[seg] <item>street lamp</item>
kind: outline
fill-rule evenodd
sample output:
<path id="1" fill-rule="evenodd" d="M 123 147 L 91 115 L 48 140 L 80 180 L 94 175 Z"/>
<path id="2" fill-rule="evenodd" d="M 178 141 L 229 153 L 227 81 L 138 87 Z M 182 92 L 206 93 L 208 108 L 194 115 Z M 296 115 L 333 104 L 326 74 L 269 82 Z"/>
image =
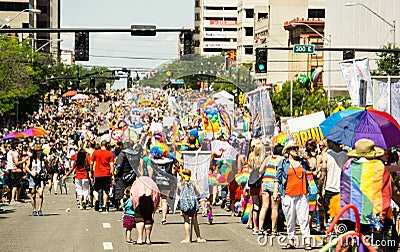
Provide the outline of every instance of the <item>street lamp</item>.
<path id="1" fill-rule="evenodd" d="M 49 41 L 42 45 L 42 46 L 35 50 L 35 52 L 38 52 L 39 51 L 54 41 L 50 40 Z M 61 42 L 64 40 L 62 39 L 55 39 L 54 42 Z"/>
<path id="2" fill-rule="evenodd" d="M 31 12 L 35 14 L 40 14 L 41 12 L 41 10 L 37 9 L 25 9 L 21 11 L 14 16 L 15 17 L 10 18 L 8 17 L 6 18 L 6 22 L 4 24 L 0 26 L 0 29 L 4 28 L 4 27 L 9 25 L 10 22 L 14 20 L 20 15 L 25 12 Z"/>
<path id="3" fill-rule="evenodd" d="M 396 36 L 395 37 L 396 29 L 396 25 L 395 20 L 393 20 L 393 24 L 388 21 L 371 9 L 367 6 L 361 3 L 348 2 L 344 4 L 346 5 L 344 6 L 349 7 L 358 5 L 363 7 L 369 11 L 380 19 L 388 25 L 393 29 L 393 47 L 394 49 L 396 42 L 395 44 Z"/>
<path id="4" fill-rule="evenodd" d="M 331 90 L 331 52 L 329 49 L 328 53 L 329 51 L 327 62 L 328 60 L 328 68 L 327 66 L 328 72 L 328 108 L 330 112 L 330 108 Z M 309 25 L 305 23 L 297 22 L 291 24 L 293 27 L 301 25 L 304 26 L 308 27 L 310 29 L 318 35 L 325 41 L 328 42 L 328 47 L 330 50 L 331 46 L 331 36 L 329 33 L 329 39 L 327 38 L 312 27 Z M 291 112 L 293 109 L 293 103 L 292 99 L 293 87 L 293 80 L 291 83 Z"/>

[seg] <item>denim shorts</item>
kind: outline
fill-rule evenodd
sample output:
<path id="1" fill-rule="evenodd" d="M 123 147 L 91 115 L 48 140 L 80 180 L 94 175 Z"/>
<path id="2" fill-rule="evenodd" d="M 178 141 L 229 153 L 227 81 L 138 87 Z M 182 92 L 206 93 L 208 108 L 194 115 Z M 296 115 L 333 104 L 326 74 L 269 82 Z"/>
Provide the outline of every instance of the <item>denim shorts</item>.
<path id="1" fill-rule="evenodd" d="M 272 194 L 274 190 L 274 182 L 263 182 L 262 185 L 262 192 L 263 194 L 266 193 Z"/>
<path id="2" fill-rule="evenodd" d="M 34 178 L 30 176 L 29 177 L 28 181 L 29 183 L 29 188 L 32 189 L 32 188 L 36 189 L 41 187 L 45 187 L 46 183 L 46 182 L 40 179 Z"/>

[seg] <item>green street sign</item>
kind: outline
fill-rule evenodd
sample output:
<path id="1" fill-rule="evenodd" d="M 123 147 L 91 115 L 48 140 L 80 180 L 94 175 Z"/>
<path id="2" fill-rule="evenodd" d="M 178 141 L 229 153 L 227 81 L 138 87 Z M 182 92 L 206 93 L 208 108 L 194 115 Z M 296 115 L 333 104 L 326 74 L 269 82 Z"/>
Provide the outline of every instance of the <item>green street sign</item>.
<path id="1" fill-rule="evenodd" d="M 313 54 L 315 51 L 315 45 L 309 44 L 297 44 L 293 45 L 293 52 L 296 54 Z"/>

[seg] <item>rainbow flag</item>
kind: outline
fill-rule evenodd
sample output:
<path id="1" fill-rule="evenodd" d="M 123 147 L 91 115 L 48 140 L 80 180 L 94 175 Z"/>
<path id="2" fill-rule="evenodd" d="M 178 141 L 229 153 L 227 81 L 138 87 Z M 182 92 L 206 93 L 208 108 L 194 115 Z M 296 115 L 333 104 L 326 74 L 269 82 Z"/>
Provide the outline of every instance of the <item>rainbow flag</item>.
<path id="1" fill-rule="evenodd" d="M 349 159 L 344 166 L 342 171 L 340 187 L 340 207 L 342 208 L 348 204 L 352 204 L 356 206 L 360 214 L 360 220 L 362 224 L 370 224 L 369 214 L 379 215 L 383 219 L 385 219 L 390 209 L 391 197 L 391 191 L 390 174 L 383 164 L 380 160 L 372 160 L 365 162 L 360 162 L 355 159 Z M 350 220 L 355 222 L 354 212 L 348 211 L 342 215 L 342 219 Z"/>

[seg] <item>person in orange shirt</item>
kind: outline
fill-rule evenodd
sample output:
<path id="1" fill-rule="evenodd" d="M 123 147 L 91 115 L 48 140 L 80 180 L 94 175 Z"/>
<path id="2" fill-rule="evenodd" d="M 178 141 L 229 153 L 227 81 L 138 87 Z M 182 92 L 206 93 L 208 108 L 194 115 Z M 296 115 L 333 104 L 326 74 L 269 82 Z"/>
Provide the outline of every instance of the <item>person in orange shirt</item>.
<path id="1" fill-rule="evenodd" d="M 91 173 L 94 180 L 94 189 L 93 193 L 95 201 L 95 210 L 98 203 L 99 191 L 102 190 L 103 192 L 103 197 L 102 206 L 98 211 L 107 211 L 108 194 L 110 190 L 111 181 L 114 171 L 114 156 L 112 152 L 107 149 L 107 143 L 104 139 L 101 143 L 101 148 L 94 151 L 91 157 Z"/>
<path id="2" fill-rule="evenodd" d="M 277 168 L 274 186 L 274 191 L 272 197 L 274 201 L 281 197 L 282 207 L 286 220 L 288 237 L 287 249 L 292 249 L 295 247 L 297 239 L 296 234 L 296 217 L 300 226 L 302 236 L 302 240 L 305 241 L 305 250 L 311 250 L 312 248 L 310 244 L 310 230 L 308 218 L 309 206 L 306 172 L 309 168 L 309 164 L 307 158 L 299 156 L 299 147 L 295 141 L 289 140 L 285 146 L 282 152 L 285 157 L 282 161 L 280 161 Z"/>
<path id="3" fill-rule="evenodd" d="M 80 149 L 78 153 L 73 155 L 71 159 L 75 159 L 72 166 L 68 173 L 64 175 L 62 179 L 64 180 L 74 171 L 76 171 L 75 176 L 75 186 L 77 198 L 78 198 L 79 206 L 78 206 L 80 210 L 86 209 L 86 205 L 88 198 L 90 188 L 89 179 L 89 173 L 88 168 L 90 164 L 90 157 L 84 149 Z"/>

